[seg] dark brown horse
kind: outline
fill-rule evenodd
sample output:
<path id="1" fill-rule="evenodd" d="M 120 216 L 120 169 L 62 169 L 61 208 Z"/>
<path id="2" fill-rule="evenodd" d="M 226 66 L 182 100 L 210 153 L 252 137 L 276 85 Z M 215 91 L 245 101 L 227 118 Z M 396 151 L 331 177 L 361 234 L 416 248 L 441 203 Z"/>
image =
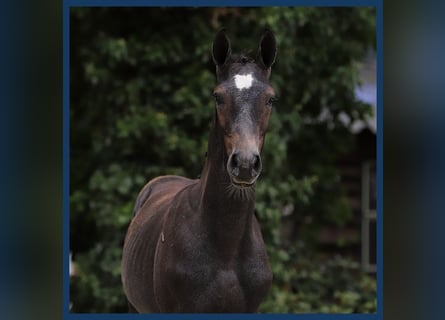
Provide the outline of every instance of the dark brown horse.
<path id="1" fill-rule="evenodd" d="M 272 276 L 259 224 L 254 214 L 255 198 L 255 185 L 262 168 L 260 156 L 271 111 L 274 92 L 268 81 L 271 67 L 275 60 L 276 52 L 275 36 L 267 29 L 261 37 L 256 61 L 244 56 L 232 56 L 230 42 L 222 29 L 217 33 L 213 45 L 213 60 L 216 65 L 217 85 L 213 91 L 216 103 L 215 116 L 209 138 L 207 158 L 200 179 L 193 180 L 177 176 L 161 176 L 147 183 L 138 196 L 133 217 L 125 239 L 122 262 L 122 279 L 124 289 L 131 311 L 140 313 L 155 312 L 255 312 L 271 286 Z"/>

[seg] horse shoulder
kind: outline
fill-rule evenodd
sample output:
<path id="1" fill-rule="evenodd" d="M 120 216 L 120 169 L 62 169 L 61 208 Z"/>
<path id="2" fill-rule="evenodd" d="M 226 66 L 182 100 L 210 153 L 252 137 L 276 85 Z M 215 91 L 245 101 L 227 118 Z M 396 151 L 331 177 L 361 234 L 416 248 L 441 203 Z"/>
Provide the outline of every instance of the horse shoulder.
<path id="1" fill-rule="evenodd" d="M 182 189 L 193 182 L 193 180 L 177 176 L 162 176 L 148 182 L 141 191 L 136 201 L 135 209 L 135 213 L 129 226 L 124 243 L 124 248 L 122 258 L 122 280 L 127 298 L 139 311 L 156 310 L 154 303 L 153 282 L 152 270 L 153 272 L 153 262 L 155 258 L 155 249 L 158 243 L 163 236 L 162 230 L 171 207 L 174 198 Z"/>

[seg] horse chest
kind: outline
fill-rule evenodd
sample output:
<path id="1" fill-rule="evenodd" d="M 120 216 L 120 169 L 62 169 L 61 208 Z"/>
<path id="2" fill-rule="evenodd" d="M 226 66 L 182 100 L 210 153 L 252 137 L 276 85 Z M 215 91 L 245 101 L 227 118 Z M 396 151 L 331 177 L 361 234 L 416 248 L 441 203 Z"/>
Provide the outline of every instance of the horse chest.
<path id="1" fill-rule="evenodd" d="M 176 259 L 174 264 L 164 273 L 166 282 L 170 285 L 159 288 L 171 297 L 165 301 L 177 301 L 174 309 L 169 311 L 180 312 L 255 312 L 269 289 L 272 277 L 267 260 L 259 259 L 257 254 L 249 254 L 229 263 L 220 261 L 215 256 L 215 252 L 197 251 L 199 255 L 185 255 L 183 260 Z"/>

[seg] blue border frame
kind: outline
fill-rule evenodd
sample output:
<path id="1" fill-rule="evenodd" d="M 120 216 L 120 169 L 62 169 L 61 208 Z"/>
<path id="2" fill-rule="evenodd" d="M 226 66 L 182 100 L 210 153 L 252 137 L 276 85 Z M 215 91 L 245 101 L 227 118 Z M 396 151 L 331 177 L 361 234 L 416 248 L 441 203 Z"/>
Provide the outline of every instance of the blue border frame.
<path id="1" fill-rule="evenodd" d="M 63 285 L 62 283 L 63 291 L 62 298 L 63 296 L 63 318 L 67 320 L 69 312 L 69 286 L 70 282 L 69 269 L 69 226 L 70 222 L 69 217 L 69 207 L 70 203 L 69 199 L 70 189 L 70 173 L 70 144 L 69 135 L 70 129 L 69 116 L 70 104 L 69 106 L 70 88 L 70 74 L 69 63 L 70 59 L 69 52 L 69 38 L 70 30 L 69 26 L 70 22 L 69 18 L 70 6 L 68 1 L 64 1 L 63 6 L 63 19 L 62 23 L 63 27 L 63 94 L 63 115 L 62 119 L 63 123 L 63 131 L 62 136 L 63 148 L 62 146 L 63 154 L 63 175 L 62 173 L 63 181 L 63 237 Z"/>
<path id="2" fill-rule="evenodd" d="M 383 169 L 383 89 L 383 0 L 377 0 L 376 7 L 376 30 L 377 36 L 376 40 L 377 52 L 377 248 L 377 313 L 383 320 Z"/>
<path id="3" fill-rule="evenodd" d="M 278 0 L 274 1 L 270 0 L 192 0 L 190 1 L 182 0 L 108 0 L 64 0 L 63 7 L 103 7 L 136 7 L 140 6 L 147 7 L 161 7 L 175 6 L 179 7 L 184 6 L 206 7 L 221 6 L 233 6 L 237 7 L 260 6 L 305 6 L 318 7 L 363 6 L 377 7 L 382 0 Z"/>
<path id="4" fill-rule="evenodd" d="M 287 318 L 298 319 L 321 320 L 383 320 L 383 315 L 383 0 L 300 0 L 296 1 L 286 0 L 271 1 L 261 0 L 211 0 L 207 1 L 195 0 L 190 1 L 176 0 L 64 0 L 63 5 L 63 296 L 63 319 L 96 320 L 115 319 L 119 320 L 128 319 L 228 319 L 282 319 Z M 167 6 L 191 6 L 235 6 L 239 7 L 254 6 L 310 6 L 314 7 L 365 6 L 376 7 L 377 59 L 377 312 L 372 314 L 234 314 L 151 314 L 147 315 L 131 314 L 82 314 L 69 312 L 69 193 L 70 149 L 69 128 L 69 98 L 70 94 L 69 85 L 70 72 L 69 67 L 69 61 L 70 7 L 92 6 L 112 6 L 129 7 L 144 6 L 148 7 Z"/>

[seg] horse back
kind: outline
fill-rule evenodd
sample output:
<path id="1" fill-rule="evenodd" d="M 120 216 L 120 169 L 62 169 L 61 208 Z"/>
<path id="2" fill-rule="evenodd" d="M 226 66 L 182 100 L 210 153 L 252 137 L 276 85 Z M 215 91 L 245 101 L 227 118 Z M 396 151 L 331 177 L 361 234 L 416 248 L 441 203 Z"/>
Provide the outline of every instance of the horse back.
<path id="1" fill-rule="evenodd" d="M 136 200 L 135 205 L 133 209 L 133 218 L 144 205 L 148 199 L 153 200 L 160 195 L 167 197 L 175 194 L 181 189 L 195 181 L 190 179 L 178 176 L 170 175 L 166 175 L 155 178 L 151 180 L 143 187 L 138 196 Z"/>

